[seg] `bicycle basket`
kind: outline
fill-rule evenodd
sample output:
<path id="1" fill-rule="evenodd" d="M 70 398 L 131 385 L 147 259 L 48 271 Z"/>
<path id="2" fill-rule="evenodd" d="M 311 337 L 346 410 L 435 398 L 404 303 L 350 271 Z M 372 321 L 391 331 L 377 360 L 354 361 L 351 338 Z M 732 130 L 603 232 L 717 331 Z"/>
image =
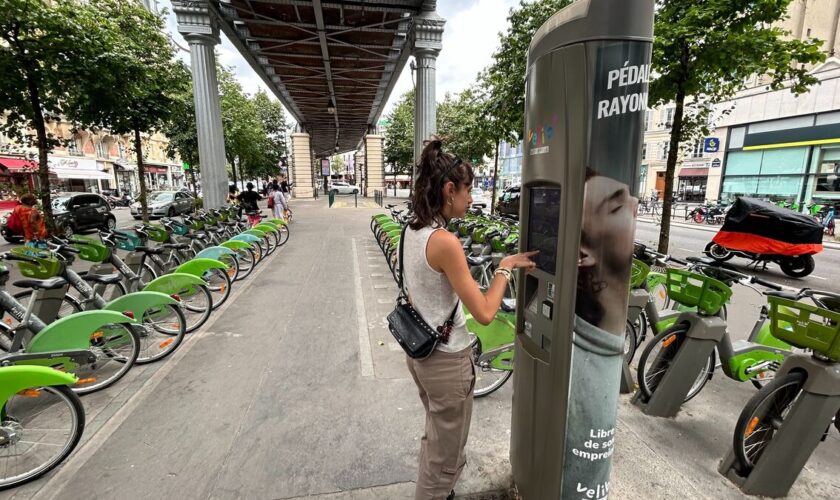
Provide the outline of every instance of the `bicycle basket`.
<path id="1" fill-rule="evenodd" d="M 77 235 L 72 238 L 78 242 L 72 244 L 73 247 L 79 251 L 79 256 L 82 260 L 100 263 L 106 261 L 109 256 L 109 251 L 107 247 L 100 242 L 88 237 Z"/>
<path id="2" fill-rule="evenodd" d="M 771 333 L 775 337 L 796 347 L 812 350 L 822 354 L 835 361 L 840 361 L 840 313 L 805 303 L 774 296 L 768 296 L 768 303 L 770 307 L 769 316 Z"/>
<path id="3" fill-rule="evenodd" d="M 205 226 L 204 221 L 198 219 L 194 219 L 190 226 L 191 229 L 194 230 L 198 231 L 203 230 Z"/>
<path id="4" fill-rule="evenodd" d="M 128 251 L 134 251 L 138 246 L 142 246 L 143 242 L 139 235 L 133 231 L 121 230 L 116 230 L 114 232 L 124 237 L 116 238 L 118 248 Z"/>
<path id="5" fill-rule="evenodd" d="M 650 271 L 650 267 L 643 262 L 637 259 L 633 259 L 631 274 L 630 284 L 631 288 L 637 288 L 641 286 L 644 282 Z"/>
<path id="6" fill-rule="evenodd" d="M 717 314 L 723 305 L 730 298 L 732 291 L 727 285 L 716 279 L 681 269 L 667 268 L 666 273 L 668 295 L 671 299 L 685 306 L 692 307 L 697 307 L 699 311 L 709 315 Z"/>
<path id="7" fill-rule="evenodd" d="M 42 279 L 47 279 L 57 276 L 62 270 L 62 263 L 48 251 L 24 246 L 10 248 L 10 253 L 15 255 L 32 259 L 32 261 L 17 261 L 18 268 L 20 269 L 22 275 L 29 278 Z"/>
<path id="8" fill-rule="evenodd" d="M 149 239 L 150 239 L 156 242 L 164 243 L 169 241 L 169 233 L 163 226 L 155 224 L 150 224 L 146 229 Z"/>

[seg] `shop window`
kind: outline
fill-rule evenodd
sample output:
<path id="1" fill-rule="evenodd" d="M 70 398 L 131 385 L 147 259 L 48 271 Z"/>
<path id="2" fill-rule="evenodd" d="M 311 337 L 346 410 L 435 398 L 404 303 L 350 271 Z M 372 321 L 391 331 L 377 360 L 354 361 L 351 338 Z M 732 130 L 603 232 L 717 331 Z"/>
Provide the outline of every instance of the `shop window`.
<path id="1" fill-rule="evenodd" d="M 692 202 L 701 202 L 705 201 L 707 177 L 680 177 L 676 194 L 678 200 Z"/>
<path id="2" fill-rule="evenodd" d="M 732 128 L 729 139 L 728 149 L 739 149 L 743 147 L 745 134 L 746 132 L 746 127 Z"/>
<path id="3" fill-rule="evenodd" d="M 733 152 L 728 155 L 726 169 L 726 175 L 759 175 L 761 168 L 762 151 L 740 151 L 738 152 Z"/>
<path id="4" fill-rule="evenodd" d="M 815 181 L 816 182 L 815 191 L 820 192 L 840 192 L 840 162 L 823 162 L 820 166 L 819 171 Z"/>
<path id="5" fill-rule="evenodd" d="M 731 200 L 738 196 L 747 195 L 754 196 L 757 191 L 758 185 L 758 178 L 754 177 L 730 177 L 728 176 L 723 179 L 721 194 L 721 198 L 725 200 Z"/>
<path id="6" fill-rule="evenodd" d="M 774 174 L 792 174 L 805 172 L 805 168 L 808 154 L 808 147 L 800 148 L 787 148 L 764 150 L 761 162 L 761 175 Z"/>

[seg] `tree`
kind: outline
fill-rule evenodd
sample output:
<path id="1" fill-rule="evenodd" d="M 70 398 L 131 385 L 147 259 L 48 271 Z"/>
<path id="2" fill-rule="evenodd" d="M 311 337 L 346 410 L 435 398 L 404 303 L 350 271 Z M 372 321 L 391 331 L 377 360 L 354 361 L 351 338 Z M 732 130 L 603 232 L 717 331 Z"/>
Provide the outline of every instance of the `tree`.
<path id="1" fill-rule="evenodd" d="M 220 103 L 225 142 L 225 150 L 228 162 L 231 166 L 234 185 L 237 181 L 237 166 L 239 166 L 239 176 L 244 188 L 245 172 L 250 177 L 270 160 L 266 159 L 267 135 L 254 102 L 244 92 L 240 84 L 236 80 L 231 70 L 219 66 L 218 71 L 220 98 Z"/>
<path id="2" fill-rule="evenodd" d="M 384 120 L 387 124 L 384 129 L 385 140 L 384 159 L 385 163 L 391 165 L 394 178 L 394 185 L 396 186 L 396 176 L 411 172 L 414 160 L 414 91 L 410 90 L 401 96 L 396 106 L 385 116 Z"/>
<path id="3" fill-rule="evenodd" d="M 653 79 L 650 84 L 649 105 L 656 106 L 671 102 L 675 103 L 666 168 L 663 210 L 658 251 L 668 253 L 674 177 L 681 142 L 708 134 L 710 116 L 714 105 L 731 99 L 737 91 L 743 89 L 746 78 L 756 74 L 771 77 L 770 89 L 780 89 L 787 83 L 795 94 L 803 93 L 817 80 L 800 65 L 822 62 L 826 56 L 820 52 L 821 43 L 815 40 L 803 41 L 786 39 L 789 33 L 772 25 L 785 17 L 790 0 L 710 0 L 700 3 L 689 0 L 658 0 L 654 29 L 656 37 L 653 49 Z"/>
<path id="4" fill-rule="evenodd" d="M 529 45 L 535 33 L 544 22 L 555 13 L 571 3 L 571 0 L 521 0 L 518 8 L 510 10 L 507 30 L 499 35 L 499 47 L 493 55 L 493 62 L 482 74 L 481 82 L 485 91 L 493 97 L 487 109 L 493 114 L 495 124 L 501 128 L 502 135 L 514 134 L 518 138 L 522 138 L 524 127 L 525 92 L 525 77 Z"/>
<path id="5" fill-rule="evenodd" d="M 342 155 L 333 155 L 330 160 L 331 172 L 335 175 L 341 175 L 345 173 L 346 169 L 346 164 Z"/>
<path id="6" fill-rule="evenodd" d="M 197 131 L 196 126 L 194 101 L 192 84 L 188 81 L 177 93 L 173 91 L 174 104 L 172 118 L 164 127 L 162 131 L 168 138 L 167 153 L 170 157 L 179 156 L 183 162 L 189 165 L 188 173 L 190 177 L 194 196 L 198 199 L 198 194 L 195 174 L 200 168 Z M 186 77 L 191 80 L 191 75 L 187 73 Z"/>
<path id="7" fill-rule="evenodd" d="M 483 125 L 495 147 L 495 159 L 493 172 L 493 187 L 491 201 L 491 211 L 495 210 L 498 180 L 498 168 L 499 146 L 501 142 L 522 139 L 524 130 L 525 86 L 525 77 L 529 45 L 539 27 L 552 15 L 569 4 L 572 0 L 521 0 L 519 7 L 509 13 L 507 31 L 499 34 L 500 44 L 493 56 L 493 63 L 479 75 L 477 91 L 481 94 Z"/>
<path id="8" fill-rule="evenodd" d="M 485 166 L 485 158 L 493 152 L 493 139 L 490 131 L 484 124 L 483 110 L 484 106 L 479 93 L 474 87 L 470 87 L 455 96 L 447 94 L 442 102 L 438 104 L 437 110 L 438 126 L 438 136 L 443 140 L 447 150 L 455 154 L 462 159 L 469 162 L 479 170 L 483 170 Z"/>
<path id="9" fill-rule="evenodd" d="M 259 166 L 253 173 L 254 177 L 261 176 L 273 177 L 278 173 L 281 160 L 285 160 L 288 154 L 287 145 L 287 128 L 285 112 L 281 103 L 276 100 L 271 100 L 265 92 L 261 90 L 252 98 L 266 135 L 264 155 L 265 155 L 265 163 Z"/>
<path id="10" fill-rule="evenodd" d="M 94 5 L 87 2 L 72 0 L 56 0 L 52 2 L 21 0 L 6 0 L 0 10 L 0 85 L 0 113 L 5 113 L 5 123 L 0 127 L 0 131 L 19 143 L 38 148 L 38 164 L 39 194 L 49 232 L 55 231 L 49 186 L 48 154 L 62 142 L 47 131 L 47 122 L 59 119 L 70 109 L 76 108 L 99 93 L 119 84 L 118 75 L 113 71 L 111 51 L 116 44 L 114 33 L 107 28 L 108 24 L 98 2 Z M 74 117 L 77 126 L 88 126 L 79 117 Z M 102 0 L 110 4 L 111 0 Z"/>

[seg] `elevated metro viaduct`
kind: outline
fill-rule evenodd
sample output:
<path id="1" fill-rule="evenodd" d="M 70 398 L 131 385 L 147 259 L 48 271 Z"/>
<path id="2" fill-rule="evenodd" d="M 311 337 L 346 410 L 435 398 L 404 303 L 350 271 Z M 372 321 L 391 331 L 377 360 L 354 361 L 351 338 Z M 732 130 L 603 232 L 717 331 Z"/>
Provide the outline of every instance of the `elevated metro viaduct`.
<path id="1" fill-rule="evenodd" d="M 220 30 L 224 32 L 253 69 L 296 119 L 299 125 L 291 136 L 290 170 L 296 197 L 312 197 L 320 170 L 319 159 L 355 149 L 355 178 L 361 182 L 364 196 L 371 195 L 384 184 L 383 140 L 376 126 L 394 86 L 410 56 L 414 56 L 416 68 L 415 117 L 415 157 L 419 157 L 422 142 L 436 131 L 435 64 L 441 49 L 445 20 L 436 13 L 436 0 L 172 0 L 179 30 L 190 46 L 205 207 L 218 207 L 225 203 L 228 185 L 214 49 L 220 42 Z"/>

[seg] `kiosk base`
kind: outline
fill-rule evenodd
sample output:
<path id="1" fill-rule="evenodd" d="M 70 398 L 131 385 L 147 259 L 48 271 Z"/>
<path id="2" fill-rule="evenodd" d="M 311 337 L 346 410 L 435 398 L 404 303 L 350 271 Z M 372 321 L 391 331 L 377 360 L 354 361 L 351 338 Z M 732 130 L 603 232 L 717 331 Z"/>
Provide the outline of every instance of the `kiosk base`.
<path id="1" fill-rule="evenodd" d="M 816 447 L 823 438 L 834 417 L 840 409 L 840 373 L 837 369 L 837 365 L 806 356 L 795 356 L 787 359 L 775 377 L 780 377 L 792 371 L 806 371 L 807 378 L 804 388 L 773 438 L 762 453 L 761 458 L 752 470 L 745 475 L 739 469 L 740 465 L 731 448 L 720 464 L 718 471 L 739 487 L 744 494 L 771 497 L 785 497 Z"/>
<path id="2" fill-rule="evenodd" d="M 620 394 L 628 394 L 632 393 L 635 389 L 635 383 L 632 376 L 629 366 L 626 362 L 622 362 L 622 373 L 620 385 Z"/>

